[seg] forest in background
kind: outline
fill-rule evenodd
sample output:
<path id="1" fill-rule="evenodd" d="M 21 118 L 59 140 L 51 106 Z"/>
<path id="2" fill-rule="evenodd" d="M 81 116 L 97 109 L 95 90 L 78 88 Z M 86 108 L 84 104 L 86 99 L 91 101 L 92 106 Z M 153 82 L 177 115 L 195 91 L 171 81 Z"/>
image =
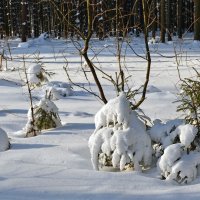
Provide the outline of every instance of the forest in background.
<path id="1" fill-rule="evenodd" d="M 31 37 L 38 37 L 42 32 L 47 32 L 53 36 L 51 37 L 62 37 L 66 38 L 71 37 L 75 37 L 79 38 L 80 34 L 87 35 L 88 27 L 88 17 L 90 17 L 92 22 L 92 31 L 94 35 L 100 39 L 111 36 L 118 36 L 123 37 L 130 33 L 136 36 L 140 36 L 144 29 L 144 22 L 142 0 L 59 0 L 1 0 L 0 11 L 0 36 L 2 40 L 5 37 L 15 37 L 17 36 L 22 38 L 22 42 Z M 194 32 L 194 40 L 200 40 L 200 0 L 147 0 L 147 8 L 145 12 L 148 16 L 148 28 L 149 36 L 155 38 L 157 30 L 160 33 L 160 42 L 165 42 L 166 38 L 169 42 L 174 35 L 181 39 L 186 32 Z M 90 7 L 87 7 L 87 2 L 89 2 Z M 88 8 L 90 11 L 90 15 L 88 16 Z"/>

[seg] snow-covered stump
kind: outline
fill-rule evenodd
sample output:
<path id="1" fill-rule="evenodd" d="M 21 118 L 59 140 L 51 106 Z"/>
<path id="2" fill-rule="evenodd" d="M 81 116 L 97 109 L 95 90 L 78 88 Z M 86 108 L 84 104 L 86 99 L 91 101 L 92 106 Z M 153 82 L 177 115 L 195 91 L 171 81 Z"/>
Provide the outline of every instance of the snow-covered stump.
<path id="1" fill-rule="evenodd" d="M 7 134 L 4 130 L 0 128 L 0 152 L 8 150 L 10 146 L 9 140 Z"/>
<path id="2" fill-rule="evenodd" d="M 140 171 L 142 166 L 145 167 L 151 165 L 152 155 L 151 139 L 147 133 L 145 124 L 139 119 L 136 112 L 131 110 L 129 101 L 126 98 L 125 94 L 121 93 L 119 96 L 111 100 L 99 110 L 95 116 L 95 124 L 96 128 L 92 135 L 90 136 L 88 144 L 90 149 L 92 165 L 97 170 L 106 166 L 110 166 L 121 170 L 132 169 Z"/>

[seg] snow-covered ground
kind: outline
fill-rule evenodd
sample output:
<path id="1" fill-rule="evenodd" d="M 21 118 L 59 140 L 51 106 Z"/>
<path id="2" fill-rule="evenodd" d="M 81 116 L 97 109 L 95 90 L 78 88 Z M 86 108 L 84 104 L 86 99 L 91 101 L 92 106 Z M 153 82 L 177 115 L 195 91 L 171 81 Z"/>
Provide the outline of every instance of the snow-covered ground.
<path id="1" fill-rule="evenodd" d="M 103 105 L 97 98 L 78 87 L 73 86 L 70 96 L 61 94 L 54 102 L 59 109 L 59 113 L 63 126 L 58 128 L 45 131 L 39 136 L 28 138 L 16 137 L 19 132 L 27 124 L 27 113 L 30 105 L 27 88 L 24 83 L 24 70 L 23 55 L 25 59 L 26 68 L 36 63 L 38 51 L 46 70 L 56 73 L 49 79 L 51 83 L 44 87 L 33 91 L 34 100 L 36 104 L 45 94 L 45 87 L 58 83 L 63 86 L 69 83 L 63 67 L 68 60 L 67 69 L 73 81 L 90 87 L 93 91 L 97 92 L 93 79 L 87 66 L 83 66 L 91 83 L 89 84 L 81 71 L 81 67 L 84 63 L 79 55 L 78 51 L 70 41 L 58 40 L 41 40 L 41 38 L 30 41 L 27 45 L 18 45 L 19 40 L 13 40 L 9 41 L 11 49 L 12 61 L 7 62 L 7 70 L 0 71 L 0 127 L 6 131 L 10 139 L 11 149 L 0 153 L 0 200 L 41 200 L 92 199 L 98 200 L 108 199 L 112 200 L 137 199 L 199 199 L 200 177 L 188 185 L 180 186 L 174 182 L 161 180 L 156 168 L 143 172 L 110 172 L 93 170 L 88 145 L 88 140 L 95 128 L 94 121 L 94 116 Z M 192 67 L 200 66 L 199 56 L 200 52 L 200 43 L 186 39 L 182 41 L 177 41 L 173 43 L 159 44 L 151 44 L 152 60 L 152 67 L 147 97 L 146 101 L 141 106 L 145 114 L 153 120 L 158 118 L 164 121 L 177 118 L 184 118 L 180 113 L 176 113 L 177 103 L 173 103 L 177 98 L 179 78 L 177 68 L 177 61 L 182 77 L 192 76 Z M 116 48 L 114 38 L 103 41 L 92 39 L 91 46 L 93 50 L 89 54 L 92 58 L 94 50 L 98 54 L 98 60 L 94 56 L 93 62 L 103 70 L 114 75 L 117 70 Z M 134 88 L 138 87 L 144 82 L 146 65 L 146 61 L 135 55 L 131 49 L 127 47 L 126 57 L 123 61 L 127 71 L 132 77 L 129 82 L 130 86 Z M 108 100 L 116 96 L 113 86 L 105 78 L 100 78 Z M 144 48 L 143 39 L 133 38 L 130 44 L 139 55 L 144 56 Z M 1 47 L 7 49 L 6 44 L 1 40 Z M 6 70 L 6 65 L 4 60 L 3 65 Z M 176 51 L 177 57 L 174 56 Z"/>

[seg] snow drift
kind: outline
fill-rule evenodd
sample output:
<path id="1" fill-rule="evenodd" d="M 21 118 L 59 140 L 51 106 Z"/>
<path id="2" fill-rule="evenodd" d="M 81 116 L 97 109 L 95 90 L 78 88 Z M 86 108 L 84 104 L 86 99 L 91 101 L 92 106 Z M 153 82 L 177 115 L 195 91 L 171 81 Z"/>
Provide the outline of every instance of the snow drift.
<path id="1" fill-rule="evenodd" d="M 10 143 L 9 145 L 9 140 L 7 134 L 4 130 L 0 128 L 0 152 L 3 151 L 7 150 L 8 148 L 9 150 Z"/>

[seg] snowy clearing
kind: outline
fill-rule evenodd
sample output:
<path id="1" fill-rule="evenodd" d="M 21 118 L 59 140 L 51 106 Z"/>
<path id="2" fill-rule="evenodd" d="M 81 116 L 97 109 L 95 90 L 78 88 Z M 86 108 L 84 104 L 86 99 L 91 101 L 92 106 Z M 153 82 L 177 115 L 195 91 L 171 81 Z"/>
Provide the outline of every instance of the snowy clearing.
<path id="1" fill-rule="evenodd" d="M 88 82 L 81 71 L 81 66 L 86 67 L 81 59 L 77 50 L 69 40 L 43 40 L 39 38 L 22 45 L 18 40 L 9 40 L 13 61 L 8 60 L 7 67 L 3 61 L 4 71 L 0 71 L 0 127 L 7 132 L 11 145 L 10 149 L 0 153 L 0 199 L 5 200 L 53 200 L 71 199 L 76 200 L 91 199 L 100 200 L 107 199 L 111 200 L 146 199 L 169 199 L 196 200 L 200 198 L 200 176 L 189 184 L 181 186 L 173 181 L 160 179 L 160 175 L 155 168 L 141 172 L 117 172 L 97 171 L 93 170 L 88 143 L 89 138 L 95 129 L 94 117 L 103 105 L 97 98 L 76 86 L 69 87 L 67 76 L 63 68 L 68 60 L 68 71 L 74 82 L 88 86 Z M 146 115 L 152 120 L 159 119 L 166 121 L 178 118 L 184 118 L 181 114 L 176 112 L 177 103 L 172 103 L 177 100 L 178 86 L 179 81 L 176 62 L 174 55 L 174 47 L 178 53 L 180 61 L 179 69 L 182 77 L 189 77 L 193 74 L 192 66 L 199 67 L 200 44 L 186 38 L 186 40 L 163 44 L 150 44 L 152 55 L 152 67 L 147 97 L 141 107 Z M 63 126 L 54 129 L 43 131 L 41 135 L 29 138 L 19 138 L 19 133 L 27 123 L 27 113 L 30 106 L 23 68 L 23 54 L 25 58 L 27 68 L 36 63 L 34 56 L 39 52 L 46 70 L 56 73 L 49 79 L 50 83 L 42 88 L 36 88 L 33 93 L 35 104 L 45 95 L 45 88 L 53 87 L 56 92 L 53 98 L 58 110 Z M 98 59 L 94 58 L 94 64 L 101 63 L 100 68 L 109 73 L 114 74 L 116 70 L 117 60 L 114 55 L 116 49 L 114 39 L 108 39 L 101 41 L 93 39 L 90 45 L 95 52 L 99 52 Z M 130 84 L 133 88 L 140 87 L 144 80 L 146 65 L 145 61 L 128 49 L 126 53 L 126 59 L 125 64 L 132 77 Z M 102 78 L 100 79 L 108 99 L 114 98 L 116 94 L 111 83 Z M 139 55 L 144 55 L 144 47 L 143 40 L 139 38 L 133 38 L 131 44 Z M 86 72 L 91 83 L 89 87 L 95 92 L 97 92 L 91 73 Z M 89 56 L 93 58 L 93 52 L 89 51 Z M 171 169 L 175 171 L 180 165 Z M 182 141 L 186 136 L 182 134 Z M 155 132 L 154 137 L 158 137 Z"/>

